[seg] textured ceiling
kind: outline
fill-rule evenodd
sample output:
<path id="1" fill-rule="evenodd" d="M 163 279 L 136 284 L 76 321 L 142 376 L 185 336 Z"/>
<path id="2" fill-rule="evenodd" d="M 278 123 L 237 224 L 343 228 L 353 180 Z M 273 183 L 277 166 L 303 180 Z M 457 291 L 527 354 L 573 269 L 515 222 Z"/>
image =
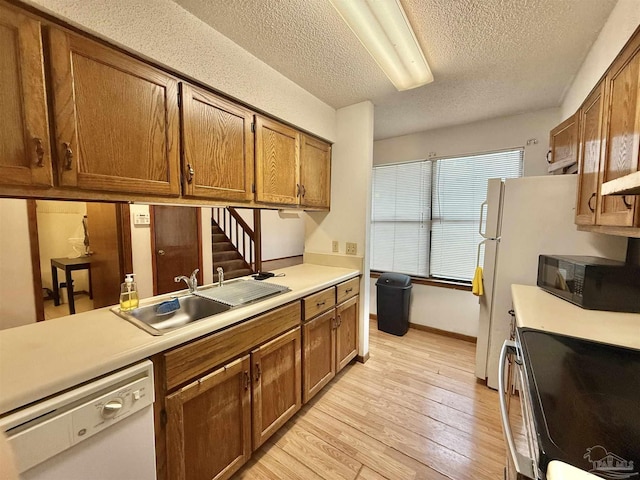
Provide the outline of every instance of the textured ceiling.
<path id="1" fill-rule="evenodd" d="M 413 90 L 398 92 L 327 0 L 174 0 L 179 4 L 245 49 L 331 106 L 338 108 L 369 99 L 375 104 L 375 139 L 381 139 L 441 127 L 556 106 L 558 105 L 617 0 L 401 0 L 436 79 L 433 83 Z"/>

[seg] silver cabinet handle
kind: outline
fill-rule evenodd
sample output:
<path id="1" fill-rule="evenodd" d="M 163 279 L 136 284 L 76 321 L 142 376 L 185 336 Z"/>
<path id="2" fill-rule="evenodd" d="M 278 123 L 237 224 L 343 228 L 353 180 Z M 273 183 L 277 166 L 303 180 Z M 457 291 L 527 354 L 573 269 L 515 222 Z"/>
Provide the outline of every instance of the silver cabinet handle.
<path id="1" fill-rule="evenodd" d="M 162 250 L 158 250 L 158 255 L 163 256 L 165 255 L 165 251 L 161 249 Z"/>
<path id="2" fill-rule="evenodd" d="M 507 444 L 509 454 L 518 473 L 532 479 L 536 478 L 534 475 L 533 467 L 534 463 L 532 459 L 521 454 L 517 451 L 509 419 L 505 393 L 505 384 L 504 380 L 505 374 L 505 365 L 508 355 L 517 353 L 515 341 L 505 340 L 501 350 L 499 363 L 498 380 L 498 384 L 501 418 L 504 436 Z"/>

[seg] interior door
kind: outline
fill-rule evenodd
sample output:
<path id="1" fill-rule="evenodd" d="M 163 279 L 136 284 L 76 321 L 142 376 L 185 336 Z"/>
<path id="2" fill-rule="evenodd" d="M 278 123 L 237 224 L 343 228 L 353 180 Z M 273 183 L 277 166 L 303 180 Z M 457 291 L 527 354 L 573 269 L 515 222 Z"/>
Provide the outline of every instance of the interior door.
<path id="1" fill-rule="evenodd" d="M 198 283 L 202 284 L 202 261 L 201 242 L 200 209 L 192 207 L 162 206 L 153 206 L 150 208 L 152 227 L 152 237 L 154 284 L 154 294 L 158 295 L 186 288 L 185 283 L 175 284 L 174 277 L 181 275 L 190 275 L 197 267 L 201 270 L 198 276 Z"/>
<path id="2" fill-rule="evenodd" d="M 119 302 L 120 286 L 125 274 L 132 272 L 132 266 L 130 242 L 129 209 L 128 204 L 96 203 L 89 202 L 86 206 L 87 210 L 87 222 L 90 246 L 92 253 L 90 270 L 94 309 L 117 304 Z"/>

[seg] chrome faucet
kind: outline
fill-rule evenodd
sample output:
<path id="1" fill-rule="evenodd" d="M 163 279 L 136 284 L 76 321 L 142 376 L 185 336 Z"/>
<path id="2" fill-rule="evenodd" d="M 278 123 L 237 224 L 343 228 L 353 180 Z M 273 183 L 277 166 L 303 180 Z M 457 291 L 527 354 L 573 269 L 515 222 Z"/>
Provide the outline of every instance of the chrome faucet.
<path id="1" fill-rule="evenodd" d="M 190 293 L 195 293 L 197 289 L 198 285 L 197 276 L 199 269 L 195 269 L 192 273 L 190 277 L 187 277 L 183 275 L 174 277 L 174 282 L 178 283 L 184 280 L 188 287 Z"/>
<path id="2" fill-rule="evenodd" d="M 217 269 L 218 277 L 218 286 L 221 287 L 223 286 L 224 278 L 224 272 L 222 267 L 218 267 Z"/>

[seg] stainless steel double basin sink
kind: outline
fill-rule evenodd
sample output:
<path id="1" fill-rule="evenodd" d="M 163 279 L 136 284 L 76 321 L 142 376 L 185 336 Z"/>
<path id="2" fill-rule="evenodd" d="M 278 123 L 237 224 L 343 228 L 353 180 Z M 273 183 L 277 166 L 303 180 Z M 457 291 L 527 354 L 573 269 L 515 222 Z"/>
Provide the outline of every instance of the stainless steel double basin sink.
<path id="1" fill-rule="evenodd" d="M 232 280 L 221 286 L 210 287 L 192 293 L 166 298 L 159 302 L 147 305 L 128 311 L 122 311 L 118 306 L 111 308 L 112 312 L 149 333 L 153 335 L 159 335 L 192 323 L 227 311 L 233 308 L 249 304 L 289 291 L 287 287 L 250 280 Z"/>

